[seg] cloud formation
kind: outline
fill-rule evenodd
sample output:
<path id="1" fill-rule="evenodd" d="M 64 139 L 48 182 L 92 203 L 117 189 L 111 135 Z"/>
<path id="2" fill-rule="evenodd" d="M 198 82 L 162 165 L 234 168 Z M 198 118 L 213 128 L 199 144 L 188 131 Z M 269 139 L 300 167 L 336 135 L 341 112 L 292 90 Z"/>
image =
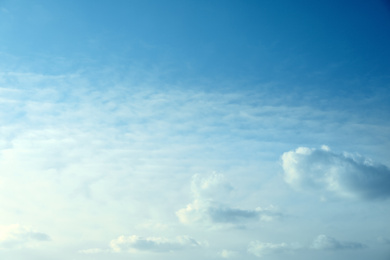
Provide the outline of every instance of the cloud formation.
<path id="1" fill-rule="evenodd" d="M 167 252 L 185 249 L 186 248 L 196 247 L 201 246 L 201 243 L 190 237 L 186 236 L 180 236 L 175 239 L 170 239 L 158 237 L 141 237 L 134 235 L 130 236 L 121 236 L 111 241 L 110 244 L 111 249 L 115 252 L 137 251 L 158 252 Z"/>
<path id="2" fill-rule="evenodd" d="M 258 257 L 263 257 L 267 255 L 275 254 L 279 254 L 297 251 L 300 250 L 327 250 L 331 251 L 340 250 L 350 250 L 363 249 L 367 247 L 367 246 L 361 243 L 355 242 L 351 242 L 339 241 L 332 237 L 325 235 L 321 234 L 314 239 L 311 244 L 307 245 L 303 245 L 298 243 L 284 243 L 286 242 L 278 243 L 274 243 L 255 241 L 249 243 L 247 251 L 252 254 Z"/>
<path id="3" fill-rule="evenodd" d="M 239 256 L 239 253 L 237 251 L 227 250 L 225 249 L 220 252 L 220 256 L 223 258 L 234 258 Z"/>
<path id="4" fill-rule="evenodd" d="M 97 254 L 107 252 L 109 252 L 109 250 L 106 250 L 98 248 L 93 248 L 89 249 L 79 250 L 78 252 L 82 254 Z"/>
<path id="5" fill-rule="evenodd" d="M 258 241 L 253 241 L 249 244 L 248 248 L 248 252 L 258 257 L 262 257 L 266 255 L 278 253 L 282 253 L 292 249 L 292 246 L 291 246 L 286 243 L 266 243 Z"/>
<path id="6" fill-rule="evenodd" d="M 181 209 L 175 213 L 181 222 L 187 224 L 199 222 L 218 224 L 241 224 L 248 221 L 258 220 L 269 221 L 280 215 L 273 206 L 262 208 L 259 207 L 253 210 L 249 210 L 233 208 L 226 206 L 226 199 L 227 195 L 233 188 L 225 179 L 223 175 L 215 173 L 208 177 L 203 178 L 199 175 L 193 176 L 191 189 L 194 199 L 192 203 L 188 204 L 186 208 Z"/>
<path id="7" fill-rule="evenodd" d="M 348 153 L 338 154 L 331 151 L 326 145 L 320 149 L 313 149 L 305 147 L 300 147 L 293 151 L 286 152 L 282 156 L 282 164 L 284 171 L 284 178 L 287 183 L 296 189 L 325 191 L 341 197 L 354 197 L 366 199 L 390 198 L 390 169 L 384 165 L 375 163 L 371 160 L 362 156 Z"/>
<path id="8" fill-rule="evenodd" d="M 336 250 L 355 249 L 361 249 L 366 247 L 365 245 L 360 243 L 354 242 L 341 242 L 332 237 L 327 236 L 322 234 L 315 238 L 315 239 L 312 243 L 311 247 L 312 249 L 321 250 Z"/>
<path id="9" fill-rule="evenodd" d="M 0 226 L 0 249 L 17 249 L 27 247 L 34 247 L 38 242 L 51 241 L 50 237 L 46 233 L 37 232 L 29 227 L 25 227 L 20 225 L 14 224 L 15 225 Z"/>

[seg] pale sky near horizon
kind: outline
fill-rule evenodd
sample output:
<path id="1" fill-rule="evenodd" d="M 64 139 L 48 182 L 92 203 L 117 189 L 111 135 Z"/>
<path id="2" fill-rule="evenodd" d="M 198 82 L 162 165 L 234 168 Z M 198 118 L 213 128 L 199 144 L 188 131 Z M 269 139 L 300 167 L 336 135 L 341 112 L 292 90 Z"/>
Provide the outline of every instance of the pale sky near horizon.
<path id="1" fill-rule="evenodd" d="M 390 2 L 385 0 L 331 1 L 288 0 L 242 1 L 135 0 L 55 1 L 0 0 L 0 259 L 58 260 L 183 259 L 305 260 L 320 259 L 389 260 L 390 252 Z"/>

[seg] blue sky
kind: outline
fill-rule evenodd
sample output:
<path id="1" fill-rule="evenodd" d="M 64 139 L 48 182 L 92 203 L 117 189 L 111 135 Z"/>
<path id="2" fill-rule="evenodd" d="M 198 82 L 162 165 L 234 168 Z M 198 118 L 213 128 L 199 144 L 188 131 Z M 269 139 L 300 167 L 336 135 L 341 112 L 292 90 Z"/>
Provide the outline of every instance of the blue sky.
<path id="1" fill-rule="evenodd" d="M 4 1 L 0 2 L 0 190 L 0 257 L 10 259 L 214 259 L 383 259 L 390 257 L 390 231 L 388 223 L 390 212 L 390 75 L 390 4 L 386 1 L 177 1 Z"/>

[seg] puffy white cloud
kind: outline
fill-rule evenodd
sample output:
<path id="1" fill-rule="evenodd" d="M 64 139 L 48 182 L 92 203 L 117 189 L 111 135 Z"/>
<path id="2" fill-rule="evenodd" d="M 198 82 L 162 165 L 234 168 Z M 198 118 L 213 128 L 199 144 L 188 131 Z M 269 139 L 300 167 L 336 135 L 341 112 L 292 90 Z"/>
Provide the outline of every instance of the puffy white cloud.
<path id="1" fill-rule="evenodd" d="M 258 257 L 262 257 L 266 255 L 278 253 L 281 253 L 291 249 L 292 247 L 286 243 L 277 243 L 279 244 L 273 243 L 266 243 L 258 241 L 253 241 L 249 244 L 248 248 L 248 252 Z"/>
<path id="2" fill-rule="evenodd" d="M 25 227 L 17 224 L 13 224 L 15 225 L 0 226 L 0 249 L 17 249 L 25 247 L 35 247 L 38 242 L 49 241 L 51 240 L 49 236 L 44 233 L 38 232 L 28 227 Z"/>
<path id="3" fill-rule="evenodd" d="M 111 241 L 110 244 L 111 249 L 115 252 L 132 251 L 137 251 L 160 252 L 167 252 L 179 250 L 187 248 L 196 247 L 201 246 L 201 243 L 190 237 L 186 236 L 180 236 L 175 239 L 170 239 L 159 237 L 141 237 L 134 235 L 130 236 L 121 236 Z"/>
<path id="4" fill-rule="evenodd" d="M 386 198 L 390 197 L 390 169 L 384 165 L 375 163 L 371 160 L 362 156 L 347 153 L 339 154 L 332 152 L 326 145 L 319 149 L 313 149 L 305 147 L 300 147 L 293 151 L 286 152 L 282 156 L 282 163 L 285 181 L 293 187 L 299 189 L 317 190 L 331 193 L 343 197 L 355 197 L 367 199 Z"/>
<path id="5" fill-rule="evenodd" d="M 175 213 L 181 222 L 186 224 L 198 222 L 218 224 L 240 224 L 247 221 L 258 220 L 269 221 L 280 215 L 273 206 L 265 208 L 257 208 L 252 210 L 248 210 L 233 208 L 226 206 L 227 195 L 233 187 L 227 182 L 222 174 L 214 173 L 208 177 L 203 178 L 199 175 L 193 176 L 192 185 L 192 192 L 194 199 L 192 203 L 188 204 L 186 208 L 181 209 Z"/>
<path id="6" fill-rule="evenodd" d="M 361 249 L 366 247 L 366 245 L 360 243 L 354 242 L 341 242 L 332 237 L 327 236 L 322 234 L 315 238 L 315 239 L 312 243 L 311 248 L 319 250 L 334 250 L 355 249 Z"/>

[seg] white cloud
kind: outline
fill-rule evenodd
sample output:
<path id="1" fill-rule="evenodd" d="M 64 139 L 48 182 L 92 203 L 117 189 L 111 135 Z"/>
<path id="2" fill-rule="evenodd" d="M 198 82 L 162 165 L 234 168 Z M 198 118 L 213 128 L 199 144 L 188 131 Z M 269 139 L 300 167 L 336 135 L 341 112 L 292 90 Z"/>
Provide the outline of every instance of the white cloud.
<path id="1" fill-rule="evenodd" d="M 221 199 L 233 189 L 232 185 L 228 182 L 222 174 L 213 173 L 206 178 L 204 178 L 198 174 L 194 175 L 192 179 L 191 188 L 192 192 L 195 197 L 200 198 L 207 200 L 212 199 L 210 198 L 217 199 Z"/>
<path id="2" fill-rule="evenodd" d="M 186 236 L 180 236 L 175 239 L 170 239 L 159 237 L 141 237 L 134 235 L 132 236 L 121 236 L 111 241 L 110 244 L 111 249 L 115 252 L 135 251 L 158 252 L 167 252 L 185 249 L 186 248 L 198 247 L 201 246 L 201 243 L 190 237 Z"/>
<path id="3" fill-rule="evenodd" d="M 286 252 L 286 251 L 291 249 L 291 245 L 290 247 L 287 243 L 266 243 L 258 241 L 253 241 L 249 244 L 248 248 L 248 252 L 258 257 L 262 257 L 266 255 Z"/>
<path id="4" fill-rule="evenodd" d="M 198 238 L 201 231 L 185 225 L 175 226 L 177 218 L 171 213 L 189 204 L 176 213 L 182 223 L 203 223 L 210 227 L 240 226 L 261 221 L 272 220 L 280 215 L 274 207 L 256 208 L 257 199 L 272 199 L 283 206 L 283 199 L 278 201 L 277 191 L 266 192 L 258 193 L 258 183 L 248 183 L 248 179 L 265 180 L 275 171 L 258 171 L 267 159 L 273 166 L 275 158 L 294 142 L 302 142 L 281 134 L 292 124 L 294 130 L 302 118 L 309 118 L 302 133 L 319 133 L 325 123 L 313 119 L 327 116 L 322 112 L 300 107 L 268 106 L 255 98 L 251 99 L 244 93 L 208 93 L 191 89 L 182 91 L 170 89 L 156 90 L 147 86 L 142 90 L 127 82 L 121 86 L 115 82 L 113 87 L 99 85 L 95 88 L 88 88 L 92 83 L 81 76 L 49 77 L 32 75 L 11 75 L 6 89 L 1 89 L 0 108 L 1 125 L 0 186 L 4 195 L 0 198 L 3 220 L 23 223 L 27 220 L 34 225 L 43 226 L 61 242 L 64 247 L 89 241 L 98 245 L 110 238 L 114 238 L 124 230 L 132 234 L 149 234 L 157 230 L 160 235 L 170 237 L 180 234 L 187 234 Z M 198 175 L 192 182 L 192 200 L 184 196 L 187 179 L 195 172 L 205 172 L 211 169 L 229 170 L 249 173 L 243 178 L 244 193 L 251 194 L 251 198 L 244 201 L 232 196 L 236 193 L 230 183 L 221 175 L 216 174 L 205 178 Z M 235 240 L 244 247 L 258 231 L 250 228 L 244 231 L 234 229 L 226 236 L 212 230 L 203 236 L 219 236 L 214 255 L 223 248 L 229 249 L 225 242 Z M 165 247 L 181 247 L 174 238 L 165 243 L 138 237 L 139 242 L 119 244 L 119 248 L 141 251 L 138 247 L 146 240 L 155 252 Z M 92 247 L 79 253 L 87 254 L 112 252 L 109 248 L 101 249 Z M 19 242 L 18 246 L 27 246 L 39 241 L 29 238 L 27 243 Z M 271 232 L 268 223 L 263 225 L 264 237 Z M 42 210 L 42 204 L 51 211 Z M 224 255 L 228 257 L 231 252 L 227 250 Z M 259 140 L 271 140 L 265 144 Z"/>
<path id="5" fill-rule="evenodd" d="M 239 256 L 239 253 L 237 251 L 227 250 L 225 249 L 220 252 L 220 256 L 223 258 L 234 258 Z"/>
<path id="6" fill-rule="evenodd" d="M 15 225 L 0 226 L 0 249 L 17 249 L 27 247 L 35 247 L 40 242 L 49 241 L 52 239 L 48 235 L 44 233 L 38 232 L 28 227 L 25 227 L 17 224 L 13 224 Z"/>
<path id="7" fill-rule="evenodd" d="M 97 254 L 105 252 L 108 252 L 108 250 L 97 248 L 93 248 L 89 249 L 80 250 L 77 252 L 84 254 Z"/>
<path id="8" fill-rule="evenodd" d="M 331 237 L 324 235 L 319 235 L 312 243 L 311 248 L 318 250 L 334 250 L 355 249 L 361 249 L 366 247 L 365 245 L 360 243 L 354 242 L 341 242 L 332 237 Z"/>
<path id="9" fill-rule="evenodd" d="M 258 220 L 269 221 L 280 215 L 273 206 L 262 208 L 259 207 L 253 210 L 247 210 L 234 208 L 227 206 L 229 192 L 232 190 L 232 186 L 227 182 L 222 174 L 214 173 L 208 177 L 203 178 L 199 175 L 193 176 L 192 183 L 192 194 L 194 198 L 193 202 L 187 205 L 187 207 L 179 210 L 176 214 L 181 222 L 187 224 L 199 222 L 203 223 L 222 224 L 241 224 L 250 221 Z"/>
<path id="10" fill-rule="evenodd" d="M 390 169 L 384 165 L 378 164 L 369 159 L 362 156 L 345 153 L 339 154 L 332 152 L 326 145 L 319 149 L 312 149 L 305 147 L 300 147 L 293 151 L 286 152 L 282 156 L 282 163 L 285 175 L 284 176 L 286 182 L 296 189 L 303 189 L 322 191 L 337 195 L 343 197 L 357 197 L 367 199 L 386 198 L 390 197 Z"/>
<path id="11" fill-rule="evenodd" d="M 302 244 L 298 243 L 284 243 L 286 242 L 278 243 L 274 243 L 255 241 L 249 243 L 247 251 L 252 254 L 258 257 L 263 257 L 267 255 L 276 254 L 291 253 L 296 252 L 300 250 L 331 250 L 329 251 L 338 250 L 343 250 L 350 249 L 348 250 L 362 249 L 368 247 L 361 243 L 355 242 L 351 242 L 339 241 L 332 237 L 325 235 L 318 235 L 312 242 L 311 244 L 307 245 Z"/>

